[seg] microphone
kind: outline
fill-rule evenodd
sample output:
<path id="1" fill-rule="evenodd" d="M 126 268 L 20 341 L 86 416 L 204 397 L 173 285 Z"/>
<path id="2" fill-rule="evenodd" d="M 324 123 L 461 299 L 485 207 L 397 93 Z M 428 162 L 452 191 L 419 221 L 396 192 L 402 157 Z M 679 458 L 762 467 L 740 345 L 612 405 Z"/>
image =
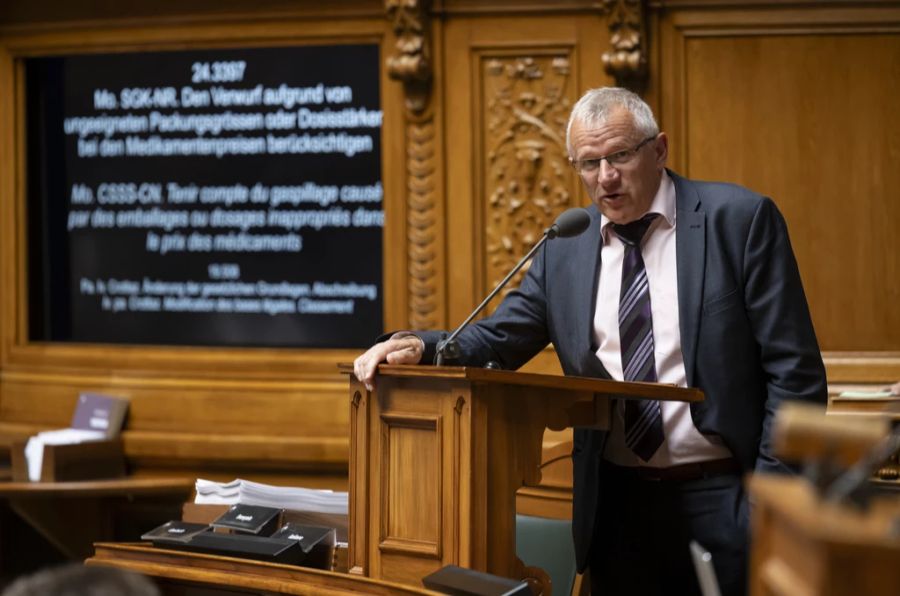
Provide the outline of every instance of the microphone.
<path id="1" fill-rule="evenodd" d="M 487 305 L 512 278 L 533 256 L 542 245 L 549 239 L 572 237 L 579 235 L 585 231 L 590 225 L 590 216 L 585 208 L 571 208 L 560 214 L 552 225 L 544 230 L 541 238 L 494 289 L 452 333 L 447 339 L 438 343 L 433 364 L 440 366 L 459 359 L 460 353 L 456 339 L 461 332 Z"/>
<path id="2" fill-rule="evenodd" d="M 577 236 L 584 232 L 590 225 L 590 216 L 586 209 L 582 208 L 571 208 L 560 214 L 552 225 L 544 231 L 544 235 L 549 239 L 553 239 L 557 237 L 572 237 Z M 543 239 L 536 245 L 539 247 Z"/>

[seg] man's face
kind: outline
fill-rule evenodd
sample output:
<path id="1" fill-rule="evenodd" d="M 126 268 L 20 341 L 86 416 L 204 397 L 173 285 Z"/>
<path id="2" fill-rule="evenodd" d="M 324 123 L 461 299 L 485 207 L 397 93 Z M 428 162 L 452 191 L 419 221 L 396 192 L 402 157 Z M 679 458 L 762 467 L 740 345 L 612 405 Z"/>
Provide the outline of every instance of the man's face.
<path id="1" fill-rule="evenodd" d="M 582 180 L 591 199 L 605 216 L 614 223 L 623 224 L 639 219 L 647 212 L 658 189 L 667 156 L 667 138 L 663 132 L 645 144 L 623 162 L 613 166 L 605 160 L 591 171 L 584 169 L 581 173 Z M 573 122 L 571 133 L 572 160 L 576 163 L 631 150 L 645 140 L 635 126 L 631 114 L 623 108 L 613 111 L 605 122 L 595 125 L 586 125 L 580 121 Z"/>

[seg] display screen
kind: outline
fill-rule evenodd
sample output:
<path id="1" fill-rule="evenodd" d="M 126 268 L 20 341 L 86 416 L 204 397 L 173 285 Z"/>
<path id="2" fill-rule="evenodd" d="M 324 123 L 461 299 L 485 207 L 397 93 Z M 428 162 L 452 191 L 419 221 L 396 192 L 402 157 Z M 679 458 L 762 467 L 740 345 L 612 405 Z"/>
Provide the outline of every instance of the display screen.
<path id="1" fill-rule="evenodd" d="M 67 56 L 25 60 L 30 333 L 32 340 L 139 344 L 329 348 L 367 346 L 382 330 L 382 234 L 384 217 L 381 175 L 381 110 L 379 100 L 379 53 L 377 45 L 340 45 Z"/>

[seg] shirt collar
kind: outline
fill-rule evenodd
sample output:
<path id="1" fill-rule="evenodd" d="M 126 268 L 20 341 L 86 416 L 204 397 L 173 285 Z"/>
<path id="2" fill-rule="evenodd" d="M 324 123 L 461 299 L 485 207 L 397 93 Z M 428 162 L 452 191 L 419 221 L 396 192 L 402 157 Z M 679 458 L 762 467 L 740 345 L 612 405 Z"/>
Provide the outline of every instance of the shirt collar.
<path id="1" fill-rule="evenodd" d="M 676 195 L 673 181 L 664 168 L 661 175 L 660 185 L 654 197 L 650 207 L 644 215 L 651 213 L 659 214 L 666 224 L 661 223 L 657 225 L 666 225 L 674 229 L 676 218 Z M 601 232 L 603 244 L 608 243 L 610 231 L 609 227 L 612 223 L 605 215 L 601 213 Z"/>

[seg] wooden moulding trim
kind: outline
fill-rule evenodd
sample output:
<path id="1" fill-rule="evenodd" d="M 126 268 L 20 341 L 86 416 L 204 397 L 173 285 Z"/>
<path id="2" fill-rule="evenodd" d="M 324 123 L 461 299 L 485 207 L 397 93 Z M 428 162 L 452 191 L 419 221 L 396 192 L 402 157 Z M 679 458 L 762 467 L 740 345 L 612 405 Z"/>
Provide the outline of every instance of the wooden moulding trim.
<path id="1" fill-rule="evenodd" d="M 514 15 L 518 16 L 539 15 L 584 12 L 600 14 L 605 13 L 602 0 L 555 0 L 551 2 L 544 0 L 443 0 L 438 6 L 432 9 L 433 14 L 440 16 L 448 16 L 459 17 L 472 15 L 483 16 L 507 16 Z"/>
<path id="2" fill-rule="evenodd" d="M 335 380 L 340 362 L 351 362 L 362 351 L 358 349 L 327 349 L 319 350 L 256 348 L 227 348 L 181 347 L 44 343 L 35 342 L 9 346 L 3 366 L 7 370 L 14 367 L 24 373 L 57 369 L 83 370 L 88 367 L 99 371 L 104 370 L 118 374 L 130 374 L 162 367 L 170 371 L 188 371 L 198 376 L 213 376 L 219 378 L 240 373 L 243 378 L 256 372 L 268 379 L 280 376 L 294 378 L 301 374 Z M 259 368 L 264 367 L 264 374 Z"/>
<path id="3" fill-rule="evenodd" d="M 35 497 L 65 497 L 70 498 L 84 496 L 95 497 L 127 495 L 131 497 L 154 495 L 177 495 L 180 491 L 187 497 L 192 492 L 195 482 L 193 478 L 136 478 L 132 477 L 68 482 L 17 482 L 0 484 L 0 497 L 20 497 L 24 496 Z"/>
<path id="4" fill-rule="evenodd" d="M 851 7 L 858 8 L 862 5 L 876 6 L 883 5 L 895 5 L 897 0 L 760 0 L 645 0 L 649 9 L 658 9 L 679 10 L 688 9 L 719 8 L 751 8 L 755 9 L 764 8 L 806 8 L 810 7 L 823 8 Z"/>
<path id="5" fill-rule="evenodd" d="M 466 379 L 472 381 L 493 381 L 514 384 L 533 384 L 537 386 L 557 386 L 574 389 L 586 388 L 584 384 L 611 383 L 611 390 L 616 382 L 574 377 L 565 377 L 508 371 L 502 371 L 465 367 L 435 367 L 431 366 L 413 367 L 382 365 L 378 370 L 391 376 L 406 377 L 421 377 L 440 376 L 446 378 Z M 900 351 L 872 352 L 844 352 L 833 351 L 822 353 L 829 383 L 892 383 L 900 380 Z M 648 396 L 657 397 L 649 393 L 654 390 L 668 392 L 674 389 L 668 386 L 648 384 L 646 388 Z M 352 367 L 342 364 L 337 367 L 344 374 L 352 373 Z M 703 395 L 698 391 L 697 399 L 690 399 L 685 401 L 699 401 Z M 688 388 L 684 391 L 697 391 Z"/>
<path id="6" fill-rule="evenodd" d="M 196 433 L 125 430 L 122 435 L 126 459 L 159 460 L 183 463 L 187 461 L 223 463 L 248 462 L 258 462 L 280 466 L 284 464 L 302 464 L 306 467 L 329 469 L 335 468 L 346 469 L 349 456 L 349 438 L 344 436 L 316 437 L 299 436 L 274 438 L 268 435 L 242 434 L 238 432 L 200 434 Z M 0 445 L 26 439 L 41 430 L 45 430 L 45 426 L 26 424 L 0 423 Z"/>
<path id="7" fill-rule="evenodd" d="M 274 594 L 339 594 L 362 593 L 385 594 L 435 594 L 422 588 L 386 581 L 367 578 L 361 581 L 357 577 L 305 567 L 180 551 L 173 551 L 147 546 L 116 543 L 95 543 L 95 556 L 86 561 L 86 565 L 108 565 L 132 569 L 156 577 L 189 580 L 205 583 L 212 581 L 222 586 L 231 586 L 265 590 Z"/>
<path id="8" fill-rule="evenodd" d="M 863 32 L 895 29 L 900 21 L 900 6 L 895 2 L 890 5 L 871 6 L 864 10 L 859 7 L 852 8 L 845 6 L 821 6 L 819 10 L 808 7 L 781 7 L 777 10 L 758 10 L 754 7 L 734 6 L 734 10 L 684 10 L 670 9 L 673 26 L 687 36 L 722 34 L 734 35 L 749 34 L 813 34 L 825 32 Z"/>
<path id="9" fill-rule="evenodd" d="M 567 503 L 571 506 L 573 498 L 571 488 L 567 490 L 563 489 L 554 489 L 538 487 L 522 487 L 517 492 L 517 497 L 526 497 L 538 500 L 558 502 L 563 503 Z"/>
<path id="10" fill-rule="evenodd" d="M 139 457 L 168 457 L 181 459 L 187 457 L 228 461 L 266 460 L 280 462 L 306 462 L 324 466 L 337 465 L 346 467 L 349 456 L 349 437 L 274 437 L 266 435 L 216 434 L 200 434 L 169 432 L 124 431 L 123 437 L 126 456 L 130 458 Z"/>
<path id="11" fill-rule="evenodd" d="M 231 367 L 224 363 L 203 367 L 198 365 L 197 369 L 150 368 L 146 361 L 141 368 L 115 367 L 111 369 L 88 369 L 76 367 L 74 363 L 68 367 L 27 367 L 6 365 L 0 374 L 5 383 L 56 385 L 88 384 L 119 387 L 174 388 L 182 389 L 199 388 L 232 387 L 244 390 L 269 390 L 274 391 L 299 390 L 325 392 L 346 392 L 346 385 L 334 363 L 321 363 L 317 371 L 314 365 L 301 366 L 297 364 L 292 372 L 286 362 L 282 371 L 277 367 L 249 369 L 238 366 Z"/>
<path id="12" fill-rule="evenodd" d="M 7 23 L 0 25 L 0 35 L 18 34 L 23 35 L 57 31 L 61 29 L 72 31 L 91 29 L 122 28 L 137 28 L 167 26 L 191 26 L 212 24 L 246 26 L 274 21 L 278 22 L 306 20 L 340 21 L 363 19 L 379 22 L 383 17 L 383 5 L 381 0 L 368 0 L 364 2 L 343 2 L 315 3 L 294 3 L 295 9 L 287 10 L 261 10 L 253 12 L 218 12 L 212 13 L 200 11 L 182 14 L 159 13 L 146 15 L 108 18 L 103 17 Z M 354 3 L 358 6 L 346 6 Z"/>
<path id="13" fill-rule="evenodd" d="M 250 24 L 242 27 L 235 24 L 219 25 L 207 22 L 189 27 L 182 23 L 170 26 L 112 29 L 106 27 L 81 31 L 54 28 L 42 33 L 25 33 L 17 35 L 0 31 L 0 46 L 18 58 L 65 54 L 85 54 L 103 52 L 198 50 L 223 48 L 299 46 L 317 44 L 383 43 L 384 33 L 380 23 L 375 27 L 371 22 L 349 21 L 344 24 L 323 22 L 313 29 L 309 21 L 288 21 L 283 20 Z"/>
<path id="14" fill-rule="evenodd" d="M 706 28 L 684 29 L 681 32 L 686 39 L 733 37 L 794 36 L 829 35 L 858 35 L 893 34 L 900 31 L 900 24 L 879 23 L 875 24 L 844 24 L 831 26 L 814 24 L 802 25 L 743 26 L 739 27 L 725 26 L 711 26 Z"/>
<path id="15" fill-rule="evenodd" d="M 394 377 L 437 377 L 449 379 L 462 379 L 477 383 L 492 383 L 550 388 L 574 391 L 591 391 L 597 393 L 618 395 L 622 393 L 622 383 L 603 379 L 569 376 L 549 375 L 469 367 L 408 366 L 402 365 L 379 365 L 379 372 Z M 667 401 L 675 400 L 689 402 L 703 401 L 703 392 L 693 388 L 679 388 L 675 386 L 651 383 L 629 383 L 628 394 L 637 397 L 647 397 Z M 348 365 L 340 365 L 340 371 L 347 374 L 352 373 L 352 367 Z"/>
<path id="16" fill-rule="evenodd" d="M 551 491 L 539 489 L 520 488 L 516 495 L 516 506 L 517 514 L 555 519 L 572 520 L 572 491 Z"/>
<path id="17" fill-rule="evenodd" d="M 900 352 L 824 352 L 823 357 L 826 368 L 828 381 L 832 384 L 837 383 L 873 383 L 888 384 L 900 381 Z"/>
<path id="18" fill-rule="evenodd" d="M 379 551 L 384 552 L 421 556 L 431 558 L 440 558 L 440 549 L 438 544 L 433 542 L 407 539 L 403 539 L 395 537 L 388 537 L 379 543 Z"/>

